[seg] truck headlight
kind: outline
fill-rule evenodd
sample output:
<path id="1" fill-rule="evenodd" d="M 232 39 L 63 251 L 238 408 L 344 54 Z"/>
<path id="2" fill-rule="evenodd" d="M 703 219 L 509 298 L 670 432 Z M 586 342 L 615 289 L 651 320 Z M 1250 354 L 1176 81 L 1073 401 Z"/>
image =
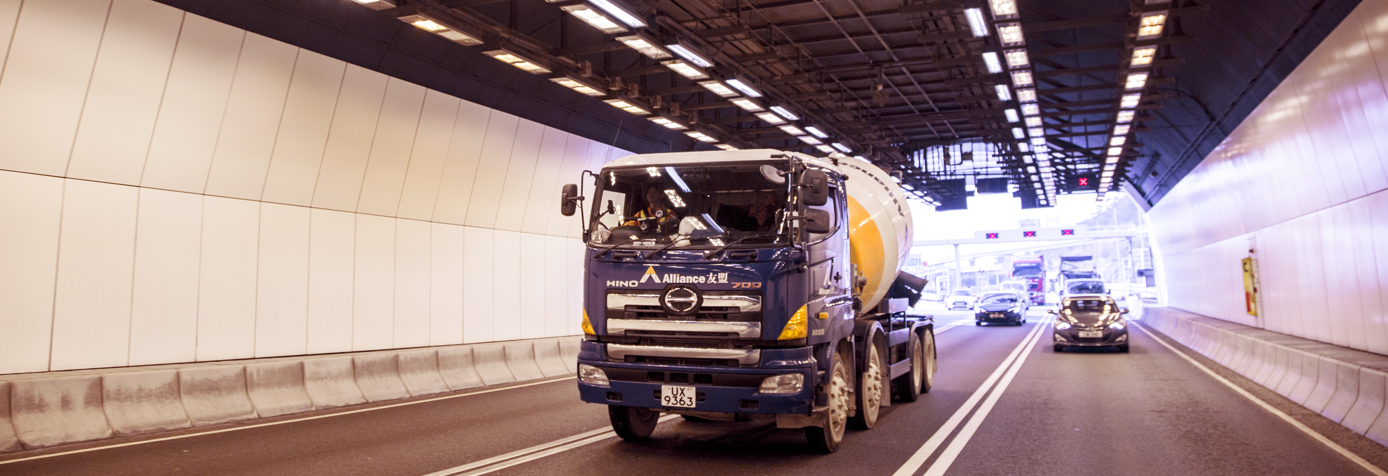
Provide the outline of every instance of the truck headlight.
<path id="1" fill-rule="evenodd" d="M 578 377 L 581 382 L 592 385 L 609 386 L 610 382 L 602 369 L 589 365 L 581 364 L 578 367 Z"/>
<path id="2" fill-rule="evenodd" d="M 766 394 L 793 394 L 802 392 L 804 379 L 802 374 L 783 374 L 765 378 L 760 385 L 758 392 Z"/>
<path id="3" fill-rule="evenodd" d="M 778 340 L 790 340 L 806 338 L 808 325 L 807 316 L 807 304 L 795 312 L 793 316 L 785 326 L 781 334 L 779 335 Z"/>
<path id="4" fill-rule="evenodd" d="M 1066 330 L 1072 327 L 1068 322 L 1057 320 L 1054 324 L 1055 330 Z"/>

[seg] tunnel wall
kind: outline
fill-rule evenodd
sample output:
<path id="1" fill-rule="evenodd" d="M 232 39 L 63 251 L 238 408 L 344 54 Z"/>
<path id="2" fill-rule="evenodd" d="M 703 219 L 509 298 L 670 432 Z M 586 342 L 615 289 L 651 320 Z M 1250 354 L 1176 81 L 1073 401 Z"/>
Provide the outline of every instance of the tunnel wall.
<path id="1" fill-rule="evenodd" d="M 147 0 L 0 0 L 0 235 L 0 374 L 417 347 L 579 334 L 581 251 L 576 220 L 557 214 L 559 185 L 626 152 Z"/>
<path id="2" fill-rule="evenodd" d="M 1384 89 L 1388 71 L 1388 2 L 1364 2 L 1317 47 L 1228 138 L 1150 211 L 1151 229 L 1159 242 L 1170 306 L 1272 331 L 1388 355 L 1388 192 L 1388 95 Z M 1256 317 L 1246 312 L 1241 259 L 1248 257 L 1256 259 L 1262 310 Z"/>

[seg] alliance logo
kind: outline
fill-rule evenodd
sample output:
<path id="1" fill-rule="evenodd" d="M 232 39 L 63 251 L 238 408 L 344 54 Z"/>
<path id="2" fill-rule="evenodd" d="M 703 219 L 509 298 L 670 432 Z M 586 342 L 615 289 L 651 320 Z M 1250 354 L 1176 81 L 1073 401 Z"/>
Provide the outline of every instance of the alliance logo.
<path id="1" fill-rule="evenodd" d="M 658 284 L 728 284 L 728 273 L 724 272 L 718 273 L 711 272 L 706 275 L 686 275 L 671 273 L 667 273 L 662 276 L 655 271 L 653 266 L 649 266 L 637 284 L 642 284 L 648 281 Z"/>

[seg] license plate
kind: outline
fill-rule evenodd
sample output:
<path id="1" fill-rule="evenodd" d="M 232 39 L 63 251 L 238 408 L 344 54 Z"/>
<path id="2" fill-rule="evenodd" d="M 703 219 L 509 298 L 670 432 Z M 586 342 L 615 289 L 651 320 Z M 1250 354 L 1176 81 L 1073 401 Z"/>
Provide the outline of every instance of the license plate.
<path id="1" fill-rule="evenodd" d="M 695 387 L 675 386 L 663 385 L 661 389 L 661 401 L 662 405 L 667 407 L 688 408 L 695 408 L 696 396 Z"/>
<path id="2" fill-rule="evenodd" d="M 1095 331 L 1078 331 L 1078 337 L 1083 338 L 1100 338 L 1104 335 L 1102 331 L 1095 330 Z"/>
<path id="3" fill-rule="evenodd" d="M 990 318 L 994 319 L 998 319 L 1003 318 L 1003 314 L 994 312 L 995 313 L 990 313 Z"/>

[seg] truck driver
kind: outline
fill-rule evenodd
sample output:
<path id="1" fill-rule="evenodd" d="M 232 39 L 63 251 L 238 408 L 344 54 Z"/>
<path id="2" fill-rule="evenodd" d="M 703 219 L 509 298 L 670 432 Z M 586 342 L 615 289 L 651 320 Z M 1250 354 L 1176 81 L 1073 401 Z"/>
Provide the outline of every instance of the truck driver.
<path id="1" fill-rule="evenodd" d="M 664 233 L 669 233 L 672 226 L 678 221 L 674 211 L 665 205 L 663 194 L 655 185 L 647 187 L 643 196 L 646 202 L 646 208 L 637 212 L 635 216 L 623 223 L 624 226 L 639 226 L 643 232 Z"/>

